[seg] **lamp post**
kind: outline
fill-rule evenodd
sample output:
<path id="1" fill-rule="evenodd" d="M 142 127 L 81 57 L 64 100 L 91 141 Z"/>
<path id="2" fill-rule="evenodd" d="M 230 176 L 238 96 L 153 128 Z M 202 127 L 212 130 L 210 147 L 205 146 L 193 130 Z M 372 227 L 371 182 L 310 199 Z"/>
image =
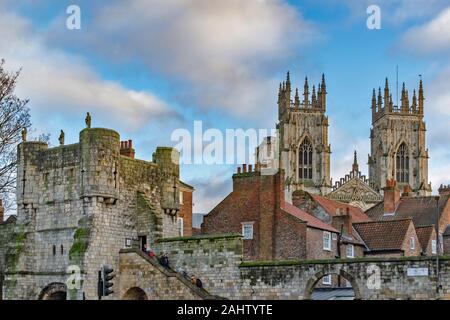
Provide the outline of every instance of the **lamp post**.
<path id="1" fill-rule="evenodd" d="M 436 227 L 435 225 L 436 233 L 436 248 L 437 246 L 436 255 L 436 266 L 437 286 L 437 293 L 439 293 L 440 283 L 439 263 L 440 245 L 439 226 L 439 213 L 440 215 L 439 208 L 439 201 L 440 197 L 439 196 L 435 196 L 436 204 Z"/>

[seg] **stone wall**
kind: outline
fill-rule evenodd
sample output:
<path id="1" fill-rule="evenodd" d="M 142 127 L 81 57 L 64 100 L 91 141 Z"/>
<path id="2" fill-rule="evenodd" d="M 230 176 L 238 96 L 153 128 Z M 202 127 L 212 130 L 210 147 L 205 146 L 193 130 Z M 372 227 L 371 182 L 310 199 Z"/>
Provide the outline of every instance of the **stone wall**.
<path id="1" fill-rule="evenodd" d="M 163 252 L 168 253 L 170 266 L 180 273 L 186 272 L 190 276 L 194 275 L 201 279 L 204 288 L 212 294 L 228 298 L 237 298 L 241 295 L 238 290 L 239 265 L 242 261 L 242 253 L 243 249 L 241 236 L 237 234 L 227 234 L 223 235 L 206 235 L 158 240 L 157 253 L 159 254 Z"/>
<path id="2" fill-rule="evenodd" d="M 179 183 L 178 153 L 174 149 L 158 147 L 151 161 L 136 160 L 120 154 L 120 138 L 118 133 L 110 129 L 93 128 L 81 130 L 79 143 L 50 148 L 43 142 L 24 142 L 18 145 L 18 181 L 17 196 L 18 218 L 13 237 L 7 245 L 0 245 L 0 250 L 7 250 L 6 273 L 4 288 L 9 298 L 35 299 L 46 285 L 40 279 L 47 281 L 47 275 L 57 273 L 53 279 L 48 278 L 53 284 L 62 281 L 60 274 L 65 274 L 69 265 L 78 265 L 82 273 L 82 288 L 73 297 L 80 299 L 84 296 L 88 299 L 97 299 L 97 272 L 105 263 L 117 270 L 119 266 L 119 251 L 136 242 L 139 236 L 147 236 L 147 245 L 154 244 L 156 240 L 165 237 L 173 237 L 178 234 L 176 221 L 179 207 L 179 193 L 176 187 Z"/>
<path id="3" fill-rule="evenodd" d="M 151 258 L 139 251 L 129 250 L 122 250 L 120 254 L 120 264 L 119 275 L 115 282 L 118 286 L 117 290 L 114 294 L 117 299 L 131 299 L 129 292 L 136 288 L 144 291 L 146 299 L 153 300 L 173 300 L 210 299 L 217 298 L 210 295 L 205 291 L 192 284 L 189 279 L 185 278 L 177 273 L 166 269 L 161 266 L 155 258 Z"/>

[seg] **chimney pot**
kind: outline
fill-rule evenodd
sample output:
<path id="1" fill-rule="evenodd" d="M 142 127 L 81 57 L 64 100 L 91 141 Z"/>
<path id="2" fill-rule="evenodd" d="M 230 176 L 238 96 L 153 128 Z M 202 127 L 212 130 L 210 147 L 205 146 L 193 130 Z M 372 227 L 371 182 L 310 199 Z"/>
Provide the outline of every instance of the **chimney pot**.
<path id="1" fill-rule="evenodd" d="M 241 167 L 237 167 L 237 173 L 240 174 L 241 172 Z"/>
<path id="2" fill-rule="evenodd" d="M 246 173 L 247 171 L 247 165 L 245 164 L 243 164 L 243 173 Z"/>
<path id="3" fill-rule="evenodd" d="M 252 168 L 253 169 L 251 164 L 250 166 L 249 164 L 248 171 L 251 172 L 252 172 Z"/>

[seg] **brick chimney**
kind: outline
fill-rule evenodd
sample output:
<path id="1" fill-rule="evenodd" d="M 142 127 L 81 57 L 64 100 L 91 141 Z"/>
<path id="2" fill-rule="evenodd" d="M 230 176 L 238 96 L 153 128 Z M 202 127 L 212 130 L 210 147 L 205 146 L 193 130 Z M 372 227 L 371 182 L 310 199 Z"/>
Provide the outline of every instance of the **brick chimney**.
<path id="1" fill-rule="evenodd" d="M 438 190 L 440 196 L 446 195 L 450 195 L 450 185 L 445 185 L 441 184 Z"/>
<path id="2" fill-rule="evenodd" d="M 0 223 L 2 223 L 4 219 L 4 209 L 2 199 L 0 199 Z"/>
<path id="3" fill-rule="evenodd" d="M 129 157 L 133 159 L 135 158 L 135 151 L 132 147 L 132 140 L 127 140 L 129 141 L 121 141 L 120 144 L 120 154 L 124 156 Z"/>
<path id="4" fill-rule="evenodd" d="M 397 182 L 393 179 L 388 179 L 386 182 L 386 187 L 382 190 L 384 190 L 384 213 L 394 213 L 398 203 L 400 199 L 400 191 L 397 187 Z"/>
<path id="5" fill-rule="evenodd" d="M 346 207 L 346 209 L 341 208 L 337 210 L 336 215 L 332 217 L 332 226 L 338 230 L 339 231 L 341 231 L 341 226 L 342 228 L 342 232 L 345 234 L 351 235 L 352 233 L 352 218 L 348 207 Z"/>

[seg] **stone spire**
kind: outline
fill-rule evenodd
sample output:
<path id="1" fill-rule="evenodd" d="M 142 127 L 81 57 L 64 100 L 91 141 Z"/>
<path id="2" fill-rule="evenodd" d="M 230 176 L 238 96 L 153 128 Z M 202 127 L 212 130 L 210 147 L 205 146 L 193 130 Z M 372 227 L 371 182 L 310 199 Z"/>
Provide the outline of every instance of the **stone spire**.
<path id="1" fill-rule="evenodd" d="M 388 78 L 386 78 L 384 92 L 384 108 L 387 108 L 389 104 L 389 89 Z"/>
<path id="2" fill-rule="evenodd" d="M 418 101 L 418 111 L 420 115 L 423 115 L 424 113 L 424 95 L 422 79 L 421 77 L 419 86 Z"/>
<path id="3" fill-rule="evenodd" d="M 316 108 L 317 100 L 316 96 L 315 85 L 313 85 L 312 94 L 312 108 Z"/>
<path id="4" fill-rule="evenodd" d="M 357 160 L 357 153 L 355 149 L 354 154 L 354 159 L 352 167 L 352 171 L 357 172 L 359 171 L 359 168 Z"/>
<path id="5" fill-rule="evenodd" d="M 382 102 L 381 87 L 379 87 L 378 94 L 378 100 L 377 105 L 378 111 L 379 113 L 382 109 Z"/>
<path id="6" fill-rule="evenodd" d="M 417 112 L 417 101 L 416 92 L 415 88 L 413 92 L 412 105 L 412 112 L 415 113 Z"/>
<path id="7" fill-rule="evenodd" d="M 409 108 L 407 102 L 407 93 L 404 81 L 403 83 L 401 95 L 401 112 L 407 113 L 406 112 L 408 108 Z"/>
<path id="8" fill-rule="evenodd" d="M 306 76 L 305 80 L 304 89 L 304 104 L 305 108 L 308 108 L 309 104 L 309 90 L 308 79 Z"/>
<path id="9" fill-rule="evenodd" d="M 290 103 L 291 95 L 291 87 L 290 76 L 290 72 L 288 71 L 287 73 L 285 89 L 286 97 L 288 105 Z"/>
<path id="10" fill-rule="evenodd" d="M 296 88 L 295 96 L 295 100 L 294 105 L 296 110 L 298 110 L 300 107 L 300 102 L 298 88 Z"/>
<path id="11" fill-rule="evenodd" d="M 327 95 L 326 87 L 325 76 L 326 75 L 322 74 L 321 91 L 320 97 L 321 99 L 321 107 L 324 111 L 326 108 L 326 93 Z"/>

